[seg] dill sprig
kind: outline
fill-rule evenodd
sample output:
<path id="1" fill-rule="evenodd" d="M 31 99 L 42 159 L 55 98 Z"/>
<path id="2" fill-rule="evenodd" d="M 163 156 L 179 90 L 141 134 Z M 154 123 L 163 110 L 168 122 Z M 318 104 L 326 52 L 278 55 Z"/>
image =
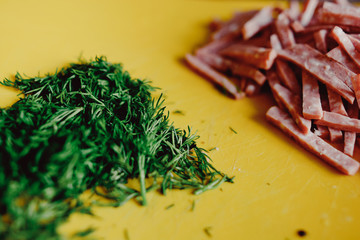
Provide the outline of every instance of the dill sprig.
<path id="1" fill-rule="evenodd" d="M 2 194 L 0 201 L 0 239 L 60 239 L 55 228 L 74 211 L 91 214 L 89 207 L 85 207 L 79 197 L 86 189 L 92 189 L 96 193 L 114 201 L 114 206 L 119 206 L 133 198 L 146 206 L 146 192 L 156 189 L 165 194 L 168 189 L 192 189 L 194 193 L 198 194 L 216 187 L 224 181 L 230 182 L 233 180 L 215 169 L 210 162 L 205 150 L 196 146 L 197 135 L 192 134 L 190 128 L 183 130 L 176 128 L 169 121 L 162 96 L 156 100 L 150 94 L 157 89 L 152 87 L 149 81 L 131 78 L 128 72 L 124 71 L 121 65 L 108 62 L 105 57 L 98 57 L 94 61 L 74 63 L 53 74 L 49 74 L 43 77 L 27 77 L 17 73 L 14 80 L 5 79 L 1 85 L 14 87 L 22 91 L 25 96 L 12 106 L 5 109 L 0 109 L 0 190 Z M 130 179 L 138 179 L 139 188 L 131 187 L 127 184 Z M 97 191 L 100 186 L 103 191 Z"/>

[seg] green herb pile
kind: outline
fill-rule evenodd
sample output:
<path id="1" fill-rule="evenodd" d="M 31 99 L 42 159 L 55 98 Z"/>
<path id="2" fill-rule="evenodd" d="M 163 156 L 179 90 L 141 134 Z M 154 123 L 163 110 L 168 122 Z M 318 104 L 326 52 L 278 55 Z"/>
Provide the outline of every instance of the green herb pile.
<path id="1" fill-rule="evenodd" d="M 213 168 L 203 149 L 197 147 L 196 142 L 197 136 L 190 133 L 190 128 L 186 131 L 175 128 L 169 121 L 161 96 L 156 100 L 150 95 L 155 89 L 149 82 L 131 78 L 121 65 L 109 63 L 104 56 L 89 62 L 81 61 L 48 76 L 30 78 L 17 74 L 14 80 L 5 79 L 1 84 L 17 88 L 23 92 L 24 97 L 12 106 L 0 111 L 0 239 L 60 239 L 55 228 L 74 211 L 92 214 L 90 208 L 85 206 L 79 198 L 80 194 L 89 188 L 98 194 L 113 200 L 113 205 L 118 206 L 133 198 L 145 206 L 146 202 L 146 192 L 156 189 L 165 194 L 167 189 L 193 189 L 195 194 L 214 188 L 225 181 L 231 182 L 230 178 Z M 139 187 L 131 187 L 127 184 L 129 179 L 138 179 Z M 97 191 L 100 186 L 104 191 Z"/>

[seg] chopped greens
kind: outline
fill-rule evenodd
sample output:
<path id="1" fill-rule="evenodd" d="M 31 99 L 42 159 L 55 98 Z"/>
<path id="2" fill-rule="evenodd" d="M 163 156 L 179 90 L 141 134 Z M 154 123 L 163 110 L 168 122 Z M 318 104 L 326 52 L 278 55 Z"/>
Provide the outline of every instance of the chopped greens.
<path id="1" fill-rule="evenodd" d="M 62 69 L 54 74 L 49 74 L 43 77 L 25 77 L 17 73 L 14 80 L 5 79 L 1 85 L 14 87 L 22 91 L 25 96 L 12 106 L 5 109 L 0 109 L 0 191 L 2 195 L 0 199 L 0 239 L 61 239 L 55 228 L 73 212 L 80 212 L 91 214 L 91 207 L 84 205 L 80 198 L 81 193 L 91 188 L 95 193 L 112 200 L 117 207 L 133 198 L 146 206 L 146 192 L 156 189 L 165 194 L 168 189 L 191 189 L 197 194 L 215 188 L 224 181 L 231 182 L 231 178 L 216 170 L 211 164 L 205 150 L 200 148 L 195 144 L 198 137 L 190 132 L 190 128 L 186 131 L 175 128 L 169 121 L 161 95 L 156 101 L 150 93 L 157 89 L 152 87 L 148 81 L 131 78 L 128 72 L 124 71 L 121 65 L 108 62 L 105 57 L 99 57 L 92 61 L 80 61 Z M 129 179 L 137 180 L 139 188 L 128 184 Z"/>

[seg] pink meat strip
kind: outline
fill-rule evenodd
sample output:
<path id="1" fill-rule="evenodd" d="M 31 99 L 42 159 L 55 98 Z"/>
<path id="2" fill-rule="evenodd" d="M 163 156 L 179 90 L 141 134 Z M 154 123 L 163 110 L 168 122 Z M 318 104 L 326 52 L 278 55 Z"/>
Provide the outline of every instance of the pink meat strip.
<path id="1" fill-rule="evenodd" d="M 327 93 L 328 98 L 326 102 L 325 99 L 322 103 L 324 110 L 330 110 L 331 112 L 335 112 L 340 114 L 347 115 L 346 111 L 342 102 L 342 100 L 340 96 L 328 88 L 327 89 Z M 330 134 L 330 138 L 331 142 L 339 142 L 343 140 L 343 133 L 341 130 L 329 127 L 328 129 Z M 324 108 L 325 101 L 328 106 L 325 109 L 325 106 Z"/>
<path id="2" fill-rule="evenodd" d="M 311 120 L 306 119 L 302 117 L 301 98 L 297 95 L 292 93 L 291 91 L 284 87 L 279 84 L 275 84 L 273 87 L 274 93 L 286 108 L 291 115 L 293 119 L 296 123 L 301 131 L 302 132 L 307 134 L 310 130 L 311 126 Z"/>
<path id="3" fill-rule="evenodd" d="M 321 119 L 315 121 L 315 124 L 317 124 L 325 126 L 332 127 L 336 129 L 352 132 L 360 133 L 360 120 L 358 119 L 348 117 L 341 114 L 332 112 L 324 111 L 323 116 Z"/>
<path id="4" fill-rule="evenodd" d="M 354 89 L 357 103 L 359 108 L 360 108 L 360 74 L 357 74 L 359 75 L 356 75 L 352 78 L 352 82 Z"/>
<path id="5" fill-rule="evenodd" d="M 346 25 L 355 26 L 359 26 L 360 24 L 360 10 L 357 8 L 350 5 L 340 5 L 330 2 L 326 1 L 323 3 L 323 7 L 320 10 L 318 16 L 320 22 L 324 24 Z"/>
<path id="6" fill-rule="evenodd" d="M 234 14 L 233 18 L 223 24 L 223 26 L 217 31 L 212 34 L 211 37 L 212 40 L 217 40 L 225 38 L 229 38 L 232 39 L 240 36 L 241 34 L 242 29 L 245 23 L 255 15 L 258 11 L 249 11 L 245 12 L 239 12 Z"/>
<path id="7" fill-rule="evenodd" d="M 318 83 L 316 78 L 315 78 L 304 70 L 302 72 L 302 77 L 303 99 L 303 105 L 302 109 L 304 118 L 309 119 L 319 119 L 322 117 L 323 111 L 320 96 Z"/>
<path id="8" fill-rule="evenodd" d="M 286 15 L 283 13 L 282 13 L 278 15 L 278 17 L 275 22 L 275 29 L 283 48 L 287 48 L 293 46 L 295 43 L 295 39 L 294 35 L 289 26 L 290 22 Z"/>
<path id="9" fill-rule="evenodd" d="M 243 61 L 254 66 L 258 68 L 265 69 L 270 69 L 277 55 L 276 51 L 272 49 L 253 46 L 248 45 L 240 43 L 238 43 L 228 47 L 221 51 L 220 50 L 220 54 L 236 59 Z"/>
<path id="10" fill-rule="evenodd" d="M 329 138 L 330 132 L 329 134 L 329 129 L 327 127 L 319 125 L 315 125 L 316 127 L 315 131 L 314 129 L 314 134 L 319 137 L 323 139 L 325 139 Z"/>
<path id="11" fill-rule="evenodd" d="M 271 7 L 264 7 L 258 12 L 249 20 L 243 25 L 242 30 L 242 35 L 244 40 L 251 38 L 261 30 L 272 23 L 273 21 L 273 8 Z"/>
<path id="12" fill-rule="evenodd" d="M 351 71 L 355 73 L 360 73 L 360 69 L 353 61 L 347 53 L 339 46 L 334 48 L 325 55 L 337 61 L 343 65 Z"/>
<path id="13" fill-rule="evenodd" d="M 360 52 L 357 51 L 354 46 L 352 42 L 345 32 L 339 27 L 335 26 L 333 29 L 330 33 L 330 37 L 331 35 L 335 41 L 344 49 L 354 62 L 357 66 L 360 66 Z"/>
<path id="14" fill-rule="evenodd" d="M 354 175 L 358 171 L 359 167 L 359 163 L 352 158 L 346 155 L 332 146 L 322 139 L 311 132 L 306 133 L 302 133 L 299 129 L 296 124 L 288 114 L 279 108 L 274 106 L 267 111 L 266 116 L 267 120 L 276 126 L 284 132 L 291 137 L 303 147 L 317 156 L 346 175 Z"/>
<path id="15" fill-rule="evenodd" d="M 195 51 L 196 55 L 198 55 L 204 53 L 216 53 L 225 48 L 233 44 L 234 44 L 234 40 L 227 38 L 222 38 L 224 39 L 216 40 L 212 41 L 203 46 Z"/>
<path id="16" fill-rule="evenodd" d="M 340 96 L 332 90 L 328 88 L 327 89 L 328 97 L 330 109 L 331 112 L 335 112 L 343 115 L 347 115 L 347 113 L 345 109 L 344 105 L 342 101 L 341 96 Z"/>
<path id="17" fill-rule="evenodd" d="M 288 1 L 289 3 L 289 7 L 285 10 L 286 14 L 291 20 L 295 20 L 298 19 L 301 13 L 300 10 L 300 6 L 299 1 L 295 0 Z"/>
<path id="18" fill-rule="evenodd" d="M 296 33 L 302 32 L 306 30 L 305 29 L 304 26 L 298 21 L 297 20 L 293 21 L 290 25 L 291 29 Z"/>
<path id="19" fill-rule="evenodd" d="M 318 0 L 305 0 L 304 5 L 304 10 L 301 16 L 301 17 L 300 21 L 303 26 L 307 26 L 310 22 L 314 14 L 316 8 L 319 2 Z"/>
<path id="20" fill-rule="evenodd" d="M 276 69 L 281 81 L 282 81 L 284 85 L 294 93 L 298 94 L 299 96 L 301 93 L 301 88 L 299 83 L 295 75 L 293 68 L 291 68 L 287 62 L 281 59 L 276 59 L 275 61 Z"/>
<path id="21" fill-rule="evenodd" d="M 286 109 L 282 102 L 279 98 L 275 93 L 274 87 L 276 84 L 280 84 L 280 81 L 276 72 L 272 67 L 271 69 L 266 72 L 266 76 L 271 90 L 272 91 L 272 95 L 274 98 L 278 106 L 283 109 Z"/>
<path id="22" fill-rule="evenodd" d="M 353 132 L 345 132 L 344 139 L 344 153 L 350 156 L 353 156 L 354 150 L 355 147 L 357 134 Z M 351 118 L 353 118 L 358 119 L 359 115 L 359 111 L 358 107 L 356 103 L 353 104 L 348 106 L 347 115 Z"/>
<path id="23" fill-rule="evenodd" d="M 220 71 L 226 71 L 230 70 L 234 74 L 232 75 L 247 77 L 254 80 L 257 84 L 261 86 L 265 83 L 266 79 L 265 75 L 261 73 L 258 69 L 252 66 L 245 63 L 231 61 L 231 60 L 223 58 L 223 57 L 216 54 L 207 53 L 197 55 L 198 59 L 199 58 L 205 63 L 216 69 Z"/>
<path id="24" fill-rule="evenodd" d="M 321 30 L 314 32 L 315 45 L 318 50 L 323 53 L 327 53 L 328 52 L 327 49 L 328 48 L 327 45 L 326 38 L 327 34 L 327 30 L 321 29 L 323 30 Z"/>
<path id="25" fill-rule="evenodd" d="M 237 88 L 236 85 L 231 82 L 227 77 L 220 73 L 214 70 L 209 66 L 196 57 L 190 54 L 186 54 L 185 59 L 190 66 L 201 74 L 205 76 L 209 79 L 214 83 L 224 88 L 230 95 L 236 99 L 239 99 L 243 97 L 243 94 L 240 93 Z"/>
<path id="26" fill-rule="evenodd" d="M 315 49 L 305 44 L 297 44 L 292 47 L 278 51 L 278 55 L 282 58 L 286 59 L 298 65 L 309 72 L 315 76 L 323 83 L 342 96 L 346 100 L 351 103 L 354 101 L 354 93 L 352 87 L 351 77 L 355 75 L 355 74 L 336 61 L 322 54 Z"/>
<path id="27" fill-rule="evenodd" d="M 277 50 L 283 49 L 282 48 L 282 46 L 280 41 L 278 35 L 274 33 L 274 35 L 273 33 L 270 37 L 270 45 L 272 49 Z"/>

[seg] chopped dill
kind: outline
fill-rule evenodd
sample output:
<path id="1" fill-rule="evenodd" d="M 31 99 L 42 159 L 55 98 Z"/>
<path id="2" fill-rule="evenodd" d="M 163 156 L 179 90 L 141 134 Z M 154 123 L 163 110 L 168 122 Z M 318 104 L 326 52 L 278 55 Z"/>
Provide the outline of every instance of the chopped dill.
<path id="1" fill-rule="evenodd" d="M 80 231 L 74 234 L 74 237 L 86 237 L 95 231 L 96 229 L 92 227 L 89 227 L 89 228 L 82 231 Z"/>
<path id="2" fill-rule="evenodd" d="M 196 204 L 198 200 L 193 200 L 192 202 L 191 209 L 189 209 L 193 212 L 195 210 Z"/>
<path id="3" fill-rule="evenodd" d="M 238 134 L 237 131 L 236 131 L 231 127 L 228 128 L 233 132 L 233 133 Z"/>
<path id="4" fill-rule="evenodd" d="M 209 237 L 213 237 L 212 236 L 211 232 L 212 228 L 211 226 L 207 226 L 209 227 L 205 227 L 204 230 L 205 234 Z"/>
<path id="5" fill-rule="evenodd" d="M 176 204 L 172 204 L 168 205 L 166 208 L 165 206 L 165 210 L 168 210 L 174 207 L 175 205 Z"/>
<path id="6" fill-rule="evenodd" d="M 124 229 L 124 239 L 126 240 L 130 240 L 130 236 L 128 230 L 129 229 Z"/>
<path id="7" fill-rule="evenodd" d="M 190 128 L 183 130 L 174 127 L 169 121 L 162 96 L 153 100 L 151 93 L 156 90 L 148 81 L 131 78 L 128 72 L 124 71 L 121 65 L 108 62 L 104 56 L 91 61 L 80 61 L 47 76 L 26 77 L 16 73 L 14 80 L 5 79 L 1 84 L 19 89 L 25 96 L 9 108 L 0 109 L 0 191 L 2 195 L 0 199 L 0 239 L 61 239 L 56 229 L 73 211 L 91 214 L 91 207 L 85 206 L 79 197 L 86 189 L 92 189 L 94 193 L 112 200 L 112 206 L 119 206 L 132 199 L 146 206 L 146 195 L 148 191 L 157 190 L 164 194 L 169 189 L 192 189 L 195 195 L 214 188 L 225 182 L 232 182 L 232 179 L 215 169 L 210 162 L 205 150 L 197 146 L 196 141 L 199 137 L 191 133 Z M 138 179 L 139 188 L 130 187 L 127 183 L 129 179 Z M 81 234 L 90 234 L 94 229 L 89 229 Z M 145 184 L 145 179 L 150 179 L 151 184 Z M 104 191 L 97 191 L 100 186 Z"/>
<path id="8" fill-rule="evenodd" d="M 172 112 L 173 114 L 184 115 L 186 114 L 182 111 L 180 110 L 176 110 Z"/>

